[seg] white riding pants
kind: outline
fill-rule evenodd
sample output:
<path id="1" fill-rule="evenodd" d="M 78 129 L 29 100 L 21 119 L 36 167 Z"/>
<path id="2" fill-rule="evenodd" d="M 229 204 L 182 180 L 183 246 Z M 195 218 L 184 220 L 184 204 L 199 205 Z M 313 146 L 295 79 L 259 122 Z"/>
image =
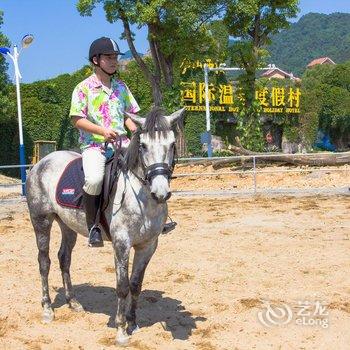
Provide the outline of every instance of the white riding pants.
<path id="1" fill-rule="evenodd" d="M 102 188 L 104 176 L 105 167 L 106 159 L 105 155 L 102 153 L 100 149 L 96 148 L 88 148 L 82 152 L 82 160 L 83 168 L 85 175 L 85 182 L 83 188 L 84 191 L 90 195 L 100 195 Z"/>
<path id="2" fill-rule="evenodd" d="M 82 158 L 83 168 L 85 175 L 85 182 L 83 188 L 85 192 L 91 195 L 100 195 L 102 190 L 105 169 L 105 165 L 107 158 L 111 156 L 107 149 L 106 153 L 102 148 L 86 148 L 82 153 Z M 120 135 L 121 141 L 120 147 L 125 151 L 128 146 L 130 142 L 129 138 L 125 135 Z"/>

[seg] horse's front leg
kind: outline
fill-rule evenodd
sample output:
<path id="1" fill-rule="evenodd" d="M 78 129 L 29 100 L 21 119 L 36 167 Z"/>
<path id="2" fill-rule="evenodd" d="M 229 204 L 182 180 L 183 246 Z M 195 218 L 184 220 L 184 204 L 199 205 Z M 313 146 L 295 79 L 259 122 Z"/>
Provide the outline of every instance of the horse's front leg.
<path id="1" fill-rule="evenodd" d="M 120 345 L 125 345 L 129 342 L 129 337 L 127 333 L 126 313 L 129 302 L 128 303 L 129 288 L 128 265 L 129 261 L 130 247 L 125 241 L 118 240 L 113 243 L 114 247 L 115 263 L 117 283 L 116 287 L 117 299 L 117 310 L 116 317 L 115 321 L 117 329 L 116 343 Z"/>
<path id="2" fill-rule="evenodd" d="M 130 308 L 127 314 L 128 327 L 127 330 L 128 334 L 131 334 L 138 329 L 136 321 L 136 311 L 138 299 L 141 292 L 143 280 L 146 268 L 157 247 L 158 241 L 158 237 L 155 240 L 144 246 L 140 247 L 135 246 L 135 253 L 133 262 L 132 271 L 130 282 L 131 302 Z"/>

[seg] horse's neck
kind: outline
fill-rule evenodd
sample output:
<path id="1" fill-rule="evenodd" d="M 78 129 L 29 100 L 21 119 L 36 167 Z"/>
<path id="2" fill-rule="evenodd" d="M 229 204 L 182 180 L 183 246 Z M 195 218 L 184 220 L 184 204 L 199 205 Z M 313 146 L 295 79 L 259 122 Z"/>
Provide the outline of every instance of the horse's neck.
<path id="1" fill-rule="evenodd" d="M 116 189 L 116 193 L 111 195 L 114 197 L 118 194 L 117 192 L 119 191 L 123 192 L 127 190 L 127 186 L 130 186 L 130 189 L 139 192 L 141 191 L 142 193 L 151 195 L 150 194 L 150 190 L 147 186 L 146 187 L 142 181 L 143 178 L 144 180 L 144 173 L 140 164 L 139 162 L 136 167 L 133 168 L 135 169 L 126 169 L 125 171 L 121 171 L 118 180 L 117 179 L 118 183 Z"/>
<path id="2" fill-rule="evenodd" d="M 129 178 L 131 176 L 137 180 L 142 185 L 143 185 L 141 180 L 140 182 L 140 179 L 144 179 L 144 177 L 145 175 L 140 163 L 140 161 L 138 161 L 136 165 L 133 169 L 130 170 L 129 168 L 128 173 Z"/>
<path id="3" fill-rule="evenodd" d="M 149 186 L 145 185 L 137 176 L 142 177 L 144 176 L 143 172 L 140 168 L 138 173 L 135 168 L 133 171 L 128 170 L 120 174 L 116 188 L 116 192 L 112 196 L 113 200 L 112 201 L 113 203 L 117 203 L 121 206 L 131 206 L 136 205 L 137 207 L 142 206 L 152 207 L 152 210 L 160 210 L 164 210 L 164 203 L 160 204 L 153 200 Z M 135 177 L 135 173 L 138 175 Z"/>

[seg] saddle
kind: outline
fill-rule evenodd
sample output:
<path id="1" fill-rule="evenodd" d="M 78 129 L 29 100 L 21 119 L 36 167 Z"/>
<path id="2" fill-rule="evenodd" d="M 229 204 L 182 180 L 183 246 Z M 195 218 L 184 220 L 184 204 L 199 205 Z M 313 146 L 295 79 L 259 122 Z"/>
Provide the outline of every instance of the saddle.
<path id="1" fill-rule="evenodd" d="M 82 157 L 79 156 L 67 164 L 58 182 L 56 189 L 56 202 L 63 207 L 78 209 L 83 209 L 82 198 L 83 197 L 84 173 L 82 163 Z M 106 161 L 105 172 L 101 196 L 99 212 L 99 220 L 108 237 L 110 238 L 109 228 L 104 215 L 104 211 L 108 206 L 110 198 L 110 194 L 117 184 L 117 180 L 120 172 L 124 166 L 124 160 L 121 148 L 117 148 L 113 156 Z"/>

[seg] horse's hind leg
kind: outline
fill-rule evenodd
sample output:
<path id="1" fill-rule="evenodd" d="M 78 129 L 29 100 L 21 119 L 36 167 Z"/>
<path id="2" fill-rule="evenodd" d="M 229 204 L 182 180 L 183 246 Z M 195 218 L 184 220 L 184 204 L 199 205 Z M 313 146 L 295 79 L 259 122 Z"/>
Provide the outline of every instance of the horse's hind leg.
<path id="1" fill-rule="evenodd" d="M 59 219 L 56 219 L 60 227 L 62 235 L 62 239 L 60 248 L 58 254 L 64 289 L 65 289 L 65 295 L 66 301 L 73 310 L 78 311 L 83 311 L 83 308 L 79 302 L 75 298 L 73 290 L 70 276 L 71 254 L 76 242 L 77 237 L 77 233 L 71 229 Z"/>
<path id="2" fill-rule="evenodd" d="M 54 219 L 53 215 L 39 215 L 31 218 L 32 222 L 36 236 L 36 240 L 38 249 L 39 250 L 38 255 L 39 268 L 41 276 L 42 284 L 42 296 L 43 318 L 43 322 L 47 323 L 52 321 L 54 318 L 54 312 L 51 305 L 51 300 L 49 294 L 48 278 L 50 266 L 49 249 L 50 237 L 50 233 L 52 225 L 53 219 Z"/>
<path id="3" fill-rule="evenodd" d="M 137 331 L 138 327 L 136 323 L 136 311 L 138 299 L 141 292 L 143 280 L 146 268 L 157 247 L 158 239 L 150 244 L 141 248 L 135 247 L 135 253 L 134 257 L 130 282 L 131 301 L 130 308 L 126 316 L 128 323 L 127 331 L 129 335 L 133 333 L 133 332 Z"/>

